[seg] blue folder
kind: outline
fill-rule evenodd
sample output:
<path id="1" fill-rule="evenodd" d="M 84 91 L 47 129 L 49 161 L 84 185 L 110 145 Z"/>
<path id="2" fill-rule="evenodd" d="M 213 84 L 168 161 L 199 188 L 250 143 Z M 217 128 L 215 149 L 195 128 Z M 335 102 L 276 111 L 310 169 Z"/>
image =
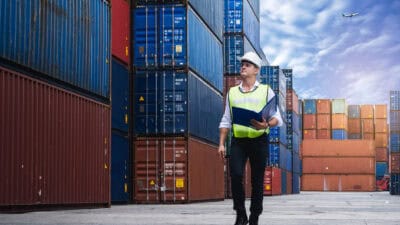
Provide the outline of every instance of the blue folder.
<path id="1" fill-rule="evenodd" d="M 233 124 L 237 124 L 249 127 L 252 127 L 250 120 L 254 119 L 261 122 L 263 117 L 264 118 L 265 118 L 267 122 L 276 112 L 277 108 L 275 96 L 263 107 L 263 108 L 260 112 L 256 112 L 254 111 L 236 107 L 232 107 L 233 123 Z"/>

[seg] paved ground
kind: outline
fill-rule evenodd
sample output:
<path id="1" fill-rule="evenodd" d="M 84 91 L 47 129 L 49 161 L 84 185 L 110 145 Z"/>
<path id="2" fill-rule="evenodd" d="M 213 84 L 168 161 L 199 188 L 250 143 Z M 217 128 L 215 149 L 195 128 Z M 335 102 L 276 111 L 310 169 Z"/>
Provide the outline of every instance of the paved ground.
<path id="1" fill-rule="evenodd" d="M 302 192 L 302 194 L 265 197 L 264 202 L 264 212 L 261 216 L 259 225 L 314 225 L 318 224 L 333 225 L 400 225 L 400 196 L 394 196 L 386 192 Z M 117 205 L 110 208 L 33 212 L 18 214 L 0 214 L 0 223 L 9 225 L 18 224 L 57 224 L 61 225 L 68 224 L 81 224 L 90 225 L 94 224 L 115 225 L 129 224 L 136 225 L 177 225 L 181 224 L 198 225 L 202 224 L 229 225 L 234 223 L 235 215 L 232 209 L 232 200 L 173 205 Z"/>

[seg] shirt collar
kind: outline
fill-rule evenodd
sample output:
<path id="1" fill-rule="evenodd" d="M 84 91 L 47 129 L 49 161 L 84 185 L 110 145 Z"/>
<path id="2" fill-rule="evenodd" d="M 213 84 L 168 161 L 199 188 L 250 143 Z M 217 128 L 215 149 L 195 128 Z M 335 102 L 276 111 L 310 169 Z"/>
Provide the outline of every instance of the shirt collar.
<path id="1" fill-rule="evenodd" d="M 260 83 L 256 80 L 253 86 L 250 91 L 250 92 L 255 90 L 260 84 Z M 243 93 L 243 85 L 242 87 L 243 82 L 242 81 L 239 85 L 240 92 L 241 90 Z"/>

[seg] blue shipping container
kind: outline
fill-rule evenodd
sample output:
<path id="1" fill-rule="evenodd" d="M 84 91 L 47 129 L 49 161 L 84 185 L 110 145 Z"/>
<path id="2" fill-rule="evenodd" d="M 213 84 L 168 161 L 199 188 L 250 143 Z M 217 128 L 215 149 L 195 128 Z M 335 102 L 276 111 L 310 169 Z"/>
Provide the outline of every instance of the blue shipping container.
<path id="1" fill-rule="evenodd" d="M 400 110 L 400 91 L 390 91 L 390 110 Z"/>
<path id="2" fill-rule="evenodd" d="M 223 112 L 223 100 L 221 95 L 204 82 L 191 71 L 189 73 L 170 70 L 164 70 L 162 71 L 137 71 L 134 79 L 135 87 L 135 134 L 140 136 L 143 135 L 165 135 L 190 134 L 210 141 L 215 143 L 219 143 L 219 133 L 218 126 Z"/>
<path id="3" fill-rule="evenodd" d="M 267 163 L 267 166 L 279 167 L 280 163 L 280 154 L 281 150 L 279 150 L 283 148 L 286 147 L 281 144 L 277 143 L 270 143 L 269 146 L 269 159 Z"/>
<path id="4" fill-rule="evenodd" d="M 65 1 L 50 0 L 46 1 L 32 0 L 24 0 L 22 1 L 0 1 L 0 58 L 8 60 L 38 72 L 46 79 L 53 78 L 64 84 L 78 87 L 108 99 L 110 94 L 110 67 L 111 63 L 110 34 L 110 7 L 107 1 L 99 0 Z"/>
<path id="5" fill-rule="evenodd" d="M 284 74 L 286 78 L 286 89 L 289 90 L 293 90 L 293 70 L 291 69 L 282 69 L 282 71 Z"/>
<path id="6" fill-rule="evenodd" d="M 124 65 L 113 58 L 112 63 L 112 95 L 111 99 L 112 119 L 112 128 L 127 132 L 129 131 L 129 125 L 128 127 L 129 117 L 128 119 L 129 111 L 128 107 L 129 105 L 129 70 Z"/>
<path id="7" fill-rule="evenodd" d="M 240 74 L 240 69 L 241 65 L 239 59 L 237 59 L 245 54 L 243 53 L 250 52 L 248 51 L 256 52 L 256 51 L 252 45 L 251 45 L 246 37 L 242 35 L 232 34 L 226 34 L 224 38 L 224 74 L 230 74 L 235 75 Z"/>
<path id="8" fill-rule="evenodd" d="M 182 5 L 149 5 L 134 9 L 134 19 L 135 23 L 134 32 L 134 40 L 135 46 L 134 65 L 140 68 L 175 67 L 184 67 L 188 66 L 214 87 L 222 93 L 223 83 L 223 53 L 222 42 L 212 33 L 191 8 L 190 6 L 186 7 Z"/>
<path id="9" fill-rule="evenodd" d="M 130 173 L 131 169 L 131 158 L 129 148 L 129 141 L 128 134 L 115 131 L 112 132 L 111 149 L 111 200 L 114 202 L 124 202 L 126 203 L 130 201 L 131 183 L 131 177 Z"/>
<path id="10" fill-rule="evenodd" d="M 304 102 L 303 109 L 303 114 L 316 114 L 316 100 L 314 99 L 306 99 L 302 102 Z"/>
<path id="11" fill-rule="evenodd" d="M 301 180 L 300 174 L 294 173 L 292 175 L 293 179 L 292 180 L 292 193 L 295 194 L 299 194 L 300 192 L 300 178 Z"/>
<path id="12" fill-rule="evenodd" d="M 293 153 L 293 173 L 301 174 L 302 173 L 301 169 L 301 165 L 302 161 L 301 162 L 300 157 L 298 153 L 293 152 L 292 155 Z"/>
<path id="13" fill-rule="evenodd" d="M 269 138 L 269 142 L 272 143 L 281 143 L 285 145 L 287 144 L 287 139 L 286 135 L 287 133 L 286 128 L 286 124 L 284 123 L 281 125 L 283 126 L 270 128 Z"/>
<path id="14" fill-rule="evenodd" d="M 390 113 L 390 131 L 393 132 L 400 132 L 400 111 L 395 111 L 391 110 Z"/>
<path id="15" fill-rule="evenodd" d="M 388 163 L 386 162 L 376 162 L 376 179 L 378 180 L 382 179 L 383 176 L 388 173 Z"/>
<path id="16" fill-rule="evenodd" d="M 280 160 L 279 167 L 288 171 L 292 171 L 292 151 L 291 151 L 284 146 L 281 146 L 280 151 Z"/>
<path id="17" fill-rule="evenodd" d="M 332 139 L 335 140 L 344 140 L 348 139 L 347 136 L 347 131 L 342 129 L 333 129 L 332 132 Z"/>
<path id="18" fill-rule="evenodd" d="M 393 195 L 400 195 L 400 174 L 396 174 L 392 173 L 391 175 L 390 184 L 390 194 Z"/>
<path id="19" fill-rule="evenodd" d="M 348 118 L 360 118 L 361 116 L 361 112 L 360 105 L 348 105 Z"/>
<path id="20" fill-rule="evenodd" d="M 391 131 L 390 136 L 390 151 L 393 152 L 400 152 L 400 133 L 392 133 Z"/>

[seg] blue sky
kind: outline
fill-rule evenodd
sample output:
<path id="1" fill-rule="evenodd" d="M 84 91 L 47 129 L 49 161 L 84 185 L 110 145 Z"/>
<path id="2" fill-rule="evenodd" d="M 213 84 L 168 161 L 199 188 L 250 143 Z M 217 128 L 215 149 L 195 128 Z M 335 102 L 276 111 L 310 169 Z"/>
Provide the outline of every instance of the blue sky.
<path id="1" fill-rule="evenodd" d="M 315 0 L 311 1 L 301 0 L 260 0 L 261 45 L 271 65 L 279 65 L 283 68 L 293 68 L 294 76 L 294 87 L 300 98 L 345 98 L 348 104 L 389 104 L 389 90 L 400 90 L 400 0 Z M 342 13 L 350 13 L 358 11 L 359 15 L 349 18 L 342 17 Z"/>

